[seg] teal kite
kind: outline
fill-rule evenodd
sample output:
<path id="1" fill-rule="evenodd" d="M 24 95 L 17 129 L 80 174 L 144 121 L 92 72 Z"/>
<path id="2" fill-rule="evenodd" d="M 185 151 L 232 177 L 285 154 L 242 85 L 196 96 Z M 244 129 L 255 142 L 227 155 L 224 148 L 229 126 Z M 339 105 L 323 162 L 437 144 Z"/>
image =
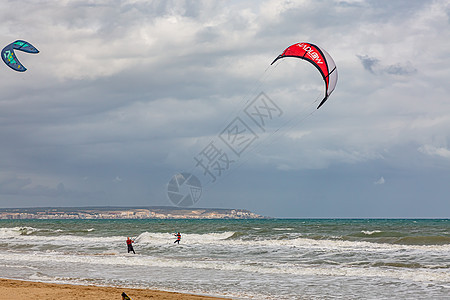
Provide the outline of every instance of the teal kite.
<path id="1" fill-rule="evenodd" d="M 6 65 L 16 71 L 23 72 L 27 70 L 20 62 L 17 57 L 14 50 L 24 51 L 23 52 L 31 53 L 35 54 L 40 52 L 30 43 L 22 40 L 18 40 L 6 46 L 2 49 L 1 54 L 2 58 Z"/>

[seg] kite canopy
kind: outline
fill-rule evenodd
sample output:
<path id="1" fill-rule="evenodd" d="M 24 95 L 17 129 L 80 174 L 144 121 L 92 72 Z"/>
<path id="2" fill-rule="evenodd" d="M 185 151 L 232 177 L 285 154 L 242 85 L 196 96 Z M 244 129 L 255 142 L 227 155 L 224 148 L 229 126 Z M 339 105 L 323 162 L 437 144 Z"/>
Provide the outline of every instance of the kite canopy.
<path id="1" fill-rule="evenodd" d="M 327 52 L 321 48 L 313 44 L 309 43 L 302 42 L 290 46 L 283 51 L 272 63 L 273 65 L 277 60 L 289 57 L 294 57 L 306 60 L 313 64 L 320 72 L 325 82 L 326 86 L 325 96 L 317 108 L 317 109 L 321 107 L 325 102 L 334 90 L 337 83 L 338 76 L 335 62 Z"/>
<path id="2" fill-rule="evenodd" d="M 11 68 L 16 71 L 23 72 L 27 70 L 20 62 L 16 56 L 14 50 L 17 50 L 29 53 L 40 53 L 34 46 L 27 42 L 22 40 L 18 40 L 4 47 L 1 52 L 1 56 L 6 65 L 7 65 Z"/>

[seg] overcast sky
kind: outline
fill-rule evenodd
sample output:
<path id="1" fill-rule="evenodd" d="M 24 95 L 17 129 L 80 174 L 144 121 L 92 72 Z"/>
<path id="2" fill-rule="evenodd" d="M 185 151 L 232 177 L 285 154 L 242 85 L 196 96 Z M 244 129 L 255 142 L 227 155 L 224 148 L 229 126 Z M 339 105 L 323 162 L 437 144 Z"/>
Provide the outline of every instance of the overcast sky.
<path id="1" fill-rule="evenodd" d="M 167 183 L 178 172 L 194 173 L 203 185 L 202 197 L 193 207 L 241 208 L 272 217 L 450 217 L 450 3 L 446 1 L 337 1 L 250 1 L 111 1 L 14 1 L 0 0 L 0 47 L 19 39 L 27 40 L 40 50 L 40 54 L 15 53 L 28 70 L 21 74 L 0 63 L 0 207 L 116 205 L 172 205 L 167 196 Z M 298 42 L 311 42 L 327 50 L 336 62 L 339 78 L 336 89 L 324 106 L 315 110 L 324 93 L 324 83 L 318 71 L 306 61 L 290 59 L 270 67 L 270 62 L 287 47 Z M 238 155 L 223 143 L 223 133 L 240 119 L 258 138 Z M 278 110 L 262 129 L 245 116 L 245 108 L 262 93 Z M 229 164 L 214 178 L 196 163 L 212 143 Z"/>

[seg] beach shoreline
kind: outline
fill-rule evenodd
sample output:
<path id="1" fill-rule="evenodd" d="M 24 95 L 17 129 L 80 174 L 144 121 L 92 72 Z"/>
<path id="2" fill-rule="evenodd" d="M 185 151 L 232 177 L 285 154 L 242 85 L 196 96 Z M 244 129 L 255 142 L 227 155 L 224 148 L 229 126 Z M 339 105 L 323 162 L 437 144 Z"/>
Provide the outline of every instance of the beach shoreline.
<path id="1" fill-rule="evenodd" d="M 163 299 L 170 300 L 174 299 L 189 300 L 206 300 L 229 299 L 231 298 L 224 298 L 175 292 L 162 291 L 150 289 L 129 288 L 87 285 L 77 285 L 67 284 L 49 283 L 11 279 L 0 278 L 0 288 L 2 298 L 13 300 L 46 299 L 62 299 L 67 300 L 88 299 L 105 300 L 122 299 L 121 295 L 123 291 L 134 300 L 151 299 Z"/>

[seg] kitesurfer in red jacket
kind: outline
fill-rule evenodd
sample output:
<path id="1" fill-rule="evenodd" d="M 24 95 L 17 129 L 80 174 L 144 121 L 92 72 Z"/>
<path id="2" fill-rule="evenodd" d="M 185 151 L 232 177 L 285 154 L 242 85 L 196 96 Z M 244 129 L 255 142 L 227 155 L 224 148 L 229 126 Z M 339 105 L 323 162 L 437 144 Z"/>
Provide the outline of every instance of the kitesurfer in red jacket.
<path id="1" fill-rule="evenodd" d="M 135 255 L 135 252 L 133 248 L 132 243 L 134 243 L 134 241 L 128 237 L 126 242 L 128 247 L 128 253 L 133 252 Z"/>

